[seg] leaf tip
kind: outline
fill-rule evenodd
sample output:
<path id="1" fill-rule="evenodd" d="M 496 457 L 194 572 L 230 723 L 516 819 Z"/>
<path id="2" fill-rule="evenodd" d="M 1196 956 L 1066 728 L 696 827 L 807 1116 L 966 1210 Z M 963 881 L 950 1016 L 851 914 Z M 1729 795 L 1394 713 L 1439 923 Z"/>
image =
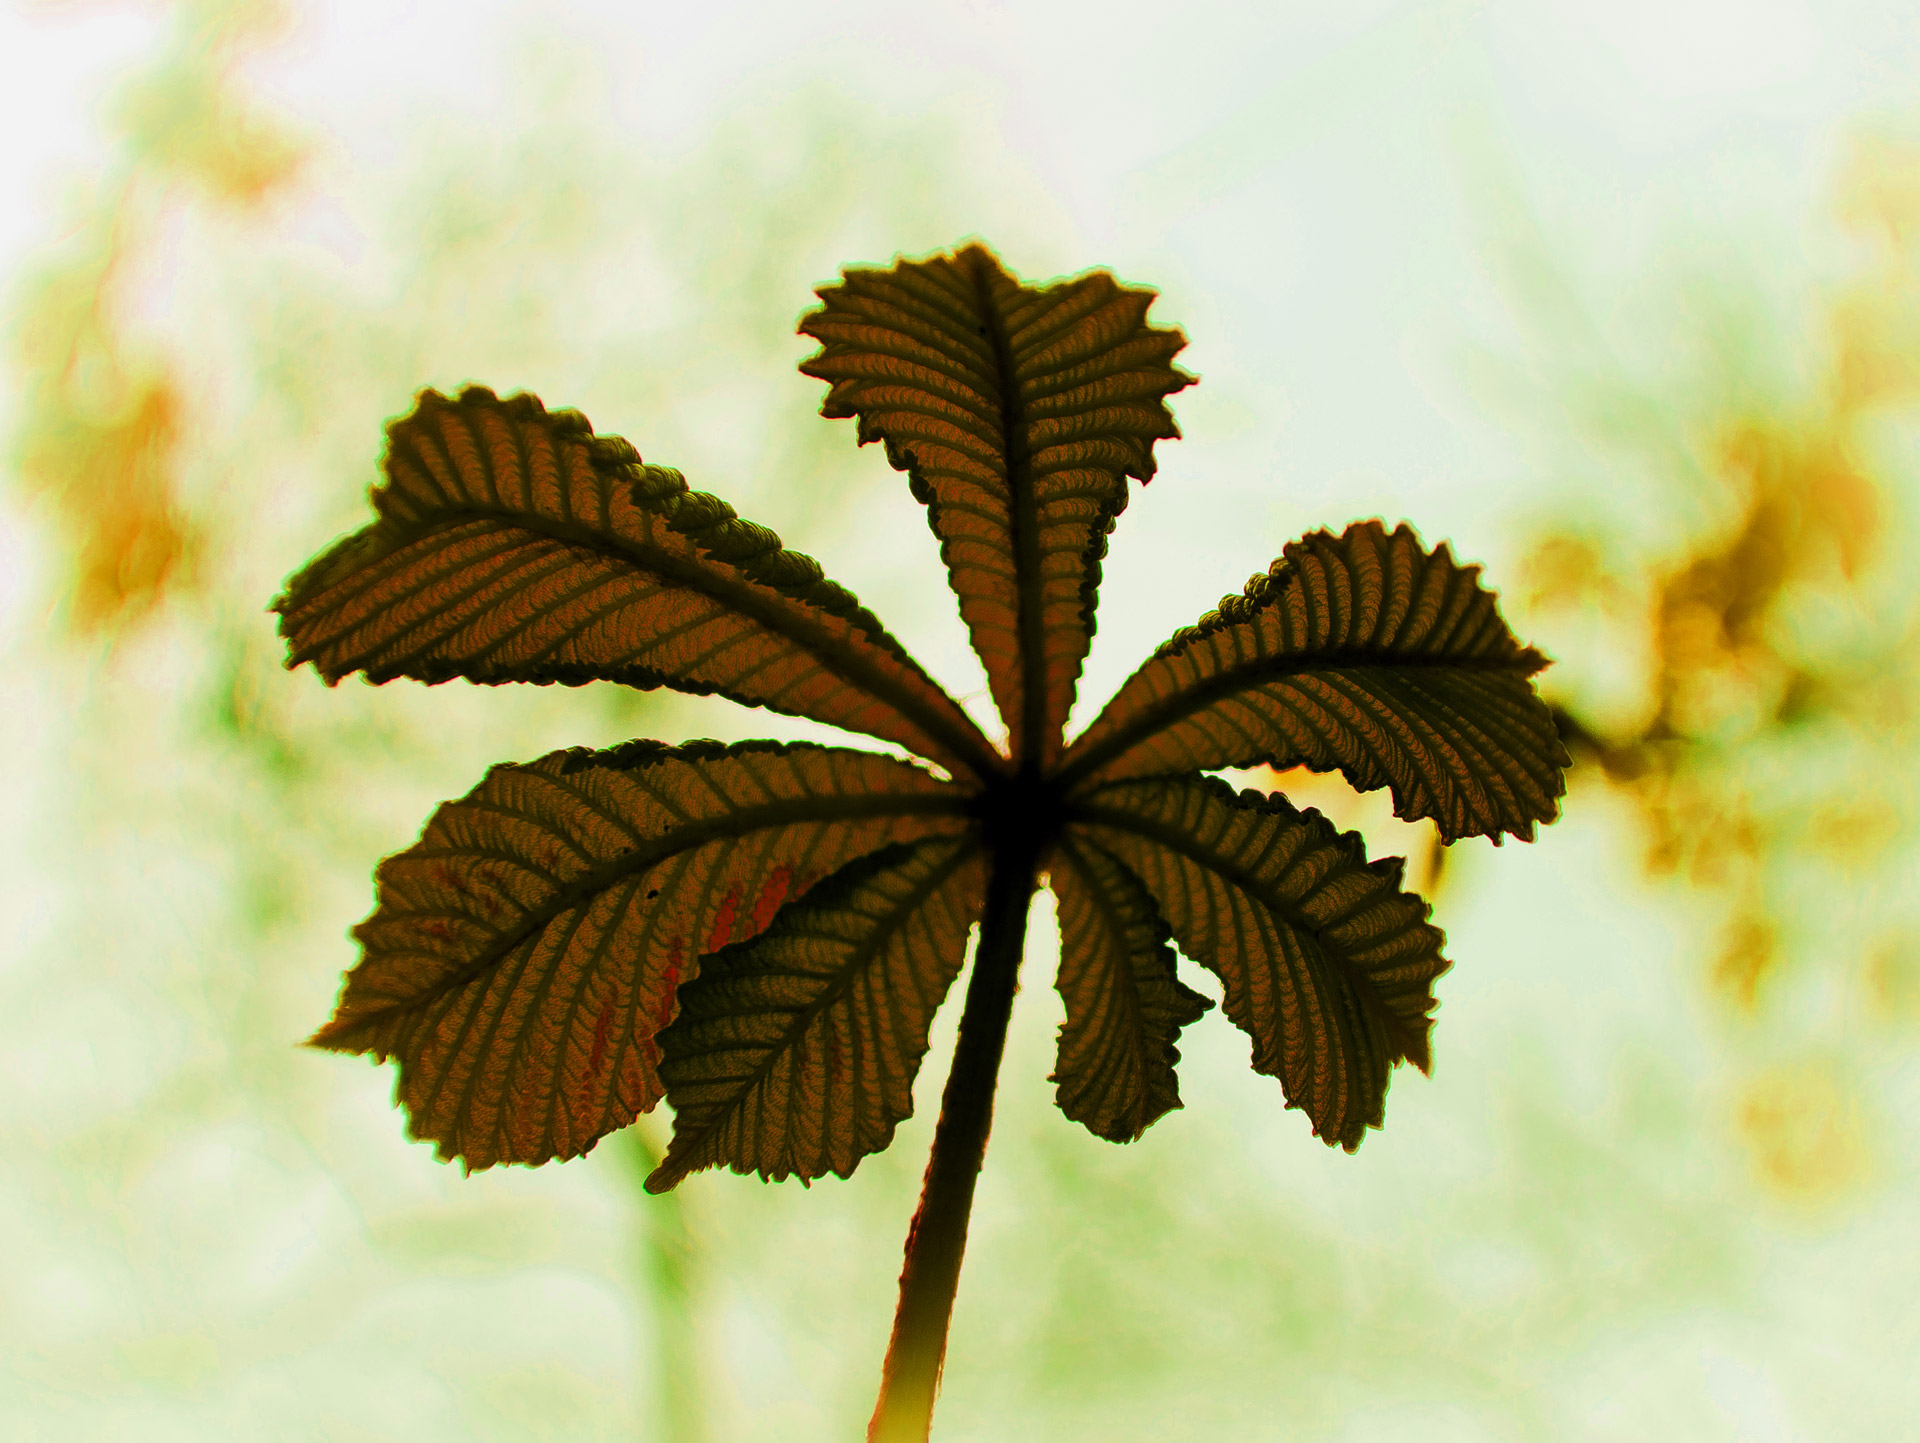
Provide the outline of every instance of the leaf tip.
<path id="1" fill-rule="evenodd" d="M 335 1016 L 302 1042 L 300 1046 L 316 1050 L 349 1054 L 371 1051 L 366 1045 L 353 1041 L 349 1036 L 349 1024 L 339 1016 Z M 377 1052 L 374 1058 L 376 1063 L 386 1061 L 386 1053 Z"/>
<path id="2" fill-rule="evenodd" d="M 669 1159 L 664 1161 L 652 1171 L 643 1183 L 644 1190 L 651 1195 L 661 1195 L 674 1189 L 686 1176 L 686 1170 Z"/>

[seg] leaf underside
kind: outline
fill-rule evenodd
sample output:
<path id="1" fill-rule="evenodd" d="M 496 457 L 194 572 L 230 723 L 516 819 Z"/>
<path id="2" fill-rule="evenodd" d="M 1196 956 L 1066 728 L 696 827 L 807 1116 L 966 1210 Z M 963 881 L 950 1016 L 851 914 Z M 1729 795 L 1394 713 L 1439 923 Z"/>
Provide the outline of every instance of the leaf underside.
<path id="1" fill-rule="evenodd" d="M 818 291 L 824 305 L 801 320 L 800 331 L 823 345 L 800 369 L 831 384 L 821 414 L 831 418 L 857 417 L 860 442 L 883 441 L 890 464 L 908 473 L 914 495 L 925 504 L 964 617 L 1008 733 L 1014 762 L 1053 763 L 1094 627 L 1094 607 L 1107 535 L 1127 500 L 1126 480 L 1154 475 L 1153 442 L 1179 435 L 1164 398 L 1193 380 L 1171 363 L 1186 341 L 1181 332 L 1144 323 L 1154 292 L 1119 286 L 1108 273 L 1094 272 L 1043 288 L 1022 286 L 980 245 L 883 269 L 849 269 L 842 284 Z"/>
<path id="2" fill-rule="evenodd" d="M 845 274 L 799 326 L 822 347 L 800 369 L 829 384 L 822 415 L 857 420 L 922 502 L 1008 736 L 1006 757 L 856 599 L 774 535 L 570 412 L 472 387 L 453 400 L 429 390 L 389 429 L 373 524 L 310 562 L 276 601 L 292 667 L 310 661 L 326 679 L 625 684 L 721 695 L 897 743 L 951 775 L 867 752 L 807 745 L 636 742 L 497 767 L 376 872 L 377 908 L 354 932 L 364 951 L 315 1046 L 394 1059 L 411 1132 L 471 1169 L 576 1156 L 666 1097 L 676 1113 L 673 1140 L 648 1189 L 718 1165 L 772 1179 L 847 1175 L 907 1118 L 933 1015 L 963 967 L 1000 841 L 1025 826 L 1059 904 L 1061 1024 L 1053 1081 L 1061 1111 L 1104 1139 L 1129 1141 L 1177 1106 L 1178 1039 L 1212 1004 L 1179 982 L 1173 945 L 1221 979 L 1225 1011 L 1321 1138 L 1351 1151 L 1382 1118 L 1390 1071 L 1405 1059 L 1425 1070 L 1443 937 L 1391 858 L 1368 863 L 1359 837 L 1281 799 L 1233 791 L 1202 773 L 1261 764 L 1340 771 L 1359 789 L 1389 787 L 1401 817 L 1433 819 L 1442 837 L 1522 835 L 1555 816 L 1569 758 L 1529 679 L 1547 662 L 1512 636 L 1476 568 L 1375 520 L 1302 538 L 1239 595 L 1159 647 L 1069 748 L 1061 742 L 1090 639 L 1108 533 L 1175 426 L 1166 399 L 1194 380 L 1173 363 L 1185 337 L 1145 321 L 1154 294 L 1095 271 L 1046 286 L 1023 286 L 981 245 Z"/>
<path id="3" fill-rule="evenodd" d="M 440 806 L 417 844 L 380 864 L 377 910 L 354 931 L 365 955 L 348 977 L 335 1017 L 311 1040 L 317 1046 L 399 1060 L 398 1094 L 413 1134 L 474 1169 L 577 1155 L 660 1100 L 657 1035 L 677 1015 L 677 988 L 696 975 L 702 955 L 763 931 L 783 904 L 832 870 L 884 846 L 965 831 L 962 793 L 905 763 L 871 753 L 810 746 L 633 743 L 609 752 L 561 751 L 527 764 L 496 766 L 468 797 Z"/>
<path id="4" fill-rule="evenodd" d="M 722 695 L 896 742 L 956 772 L 998 765 L 979 730 L 849 592 L 823 577 L 818 565 L 712 496 L 688 491 L 678 471 L 646 464 L 620 437 L 596 437 L 578 412 L 548 412 L 530 395 L 505 399 L 474 387 L 454 401 L 425 390 L 410 415 L 390 425 L 384 483 L 371 494 L 378 522 L 332 547 L 294 578 L 278 602 L 291 667 L 310 660 L 331 683 L 357 670 L 376 683 L 403 676 L 435 684 L 458 676 L 477 682 L 581 683 L 596 679 Z"/>
<path id="5" fill-rule="evenodd" d="M 721 1164 L 773 1180 L 850 1174 L 861 1157 L 887 1147 L 898 1122 L 912 1113 L 912 1084 L 927 1048 L 931 1018 L 963 965 L 968 934 L 984 903 L 986 860 L 976 839 L 936 838 L 858 860 L 782 913 L 768 932 L 706 959 L 700 979 L 681 989 L 681 1018 L 663 1034 L 661 1071 L 676 1118 L 668 1156 L 648 1180 L 649 1191 L 665 1191 L 693 1171 Z"/>
<path id="6" fill-rule="evenodd" d="M 1068 837 L 1085 836 L 1123 862 L 1149 891 L 1183 953 L 1215 972 L 1223 982 L 1224 1010 L 1252 1039 L 1254 1068 L 1280 1079 L 1289 1106 L 1303 1109 L 1324 1141 L 1354 1150 L 1367 1127 L 1381 1124 L 1389 1070 L 1404 1058 L 1426 1071 L 1433 982 L 1445 969 L 1442 932 L 1426 923 L 1426 902 L 1399 889 L 1403 864 L 1396 857 L 1368 863 L 1358 833 L 1339 834 L 1321 815 L 1251 791 L 1238 796 L 1216 779 L 1174 777 L 1115 783 L 1078 802 Z"/>
<path id="7" fill-rule="evenodd" d="M 1180 1105 L 1175 1074 L 1178 1033 L 1210 1009 L 1211 1001 L 1178 983 L 1168 929 L 1139 880 L 1113 856 L 1081 837 L 1068 837 L 1056 848 L 1047 865 L 1051 887 L 1057 896 L 1061 958 L 1057 984 L 1067 1009 L 1058 1044 L 1056 1101 L 1063 1112 L 1099 1136 L 1118 1143 L 1134 1140 L 1157 1118 Z"/>
<path id="8" fill-rule="evenodd" d="M 1430 553 L 1404 524 L 1389 535 L 1377 520 L 1351 525 L 1341 537 L 1320 531 L 1288 546 L 1272 569 L 1195 626 L 1177 634 L 1128 680 L 1067 754 L 1064 775 L 1079 783 L 1167 773 L 1212 771 L 1260 764 L 1340 770 L 1357 789 L 1391 786 L 1397 813 L 1406 819 L 1432 817 L 1444 838 L 1509 833 L 1531 839 L 1535 823 L 1554 818 L 1568 760 L 1548 710 L 1528 680 L 1546 660 L 1513 639 L 1475 567 L 1457 564 L 1444 544 Z"/>

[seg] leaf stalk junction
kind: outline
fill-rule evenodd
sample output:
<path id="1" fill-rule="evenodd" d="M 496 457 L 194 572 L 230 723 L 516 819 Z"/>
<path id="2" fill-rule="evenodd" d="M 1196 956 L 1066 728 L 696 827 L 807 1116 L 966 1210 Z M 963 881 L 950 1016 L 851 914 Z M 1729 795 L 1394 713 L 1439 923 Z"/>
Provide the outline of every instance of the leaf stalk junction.
<path id="1" fill-rule="evenodd" d="M 993 858 L 985 908 L 953 1061 L 945 1089 L 920 1201 L 908 1232 L 895 1322 L 883 1368 L 882 1386 L 868 1433 L 869 1443 L 923 1443 L 928 1438 L 975 1189 L 989 1137 L 995 1091 L 1021 962 L 1029 909 L 1041 860 L 1059 832 L 1065 817 L 1058 788 L 1029 768 L 982 791 L 979 809 L 984 836 Z"/>
<path id="2" fill-rule="evenodd" d="M 1323 1141 L 1352 1150 L 1382 1118 L 1389 1073 L 1403 1061 L 1425 1069 L 1443 936 L 1393 860 L 1280 797 L 1233 790 L 1211 773 L 1257 765 L 1341 772 L 1359 790 L 1389 787 L 1402 818 L 1432 817 L 1440 838 L 1530 836 L 1557 813 L 1567 756 L 1531 678 L 1547 660 L 1512 636 L 1474 566 L 1376 519 L 1300 538 L 1266 572 L 1152 653 L 1073 742 L 1063 735 L 1088 647 L 1108 533 L 1176 427 L 1165 399 L 1195 380 L 1172 363 L 1186 338 L 1145 319 L 1154 294 L 1100 272 L 1024 286 L 982 245 L 846 273 L 800 325 L 822 348 L 801 370 L 829 384 L 822 415 L 856 420 L 921 501 L 1008 740 L 1004 752 L 856 598 L 778 537 L 574 413 L 476 387 L 450 398 L 428 390 L 390 428 L 373 523 L 304 566 L 276 602 L 292 665 L 312 664 L 326 680 L 659 685 L 792 715 L 903 747 L 928 767 L 869 750 L 805 743 L 637 742 L 498 765 L 376 871 L 377 910 L 353 931 L 364 952 L 315 1046 L 394 1060 L 411 1133 L 471 1169 L 573 1158 L 666 1100 L 674 1137 L 645 1183 L 655 1193 L 714 1166 L 772 1179 L 847 1176 L 908 1117 L 933 1018 L 977 936 L 962 1019 L 904 1264 L 870 1443 L 926 1443 L 1036 885 L 1054 891 L 1060 932 L 1056 1103 L 1099 1139 L 1129 1143 L 1179 1103 L 1176 1043 L 1213 1003 L 1179 982 L 1176 951 L 1219 981 L 1221 1009 Z"/>

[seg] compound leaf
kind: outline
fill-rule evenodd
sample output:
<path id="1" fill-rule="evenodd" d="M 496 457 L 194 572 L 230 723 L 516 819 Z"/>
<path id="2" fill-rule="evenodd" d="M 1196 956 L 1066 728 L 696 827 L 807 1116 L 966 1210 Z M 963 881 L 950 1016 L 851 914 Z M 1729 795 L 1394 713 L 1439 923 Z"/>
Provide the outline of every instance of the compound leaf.
<path id="1" fill-rule="evenodd" d="M 1064 1113 L 1099 1136 L 1118 1143 L 1134 1140 L 1157 1118 L 1180 1105 L 1175 1074 L 1178 1033 L 1213 1006 L 1208 999 L 1178 983 L 1169 930 L 1140 881 L 1114 857 L 1084 838 L 1067 837 L 1048 861 L 1049 882 L 1057 898 L 1062 952 L 1057 984 L 1067 1010 L 1058 1045 L 1056 1100 Z"/>
<path id="2" fill-rule="evenodd" d="M 414 1134 L 472 1169 L 574 1156 L 656 1104 L 661 1094 L 656 1036 L 676 1016 L 678 988 L 697 975 L 701 955 L 763 931 L 784 901 L 849 861 L 891 844 L 965 830 L 964 794 L 917 768 L 881 755 L 804 745 L 694 743 L 679 749 L 642 741 L 609 751 L 561 750 L 528 764 L 496 766 L 470 795 L 438 808 L 417 844 L 383 862 L 377 872 L 378 909 L 354 931 L 365 956 L 349 975 L 335 1016 L 313 1039 L 314 1046 L 399 1060 L 398 1096 Z"/>
<path id="3" fill-rule="evenodd" d="M 1163 398 L 1193 381 L 1171 362 L 1186 340 L 1178 330 L 1147 326 L 1144 317 L 1155 292 L 1121 286 L 1106 272 L 1093 272 L 1044 288 L 1022 286 L 985 248 L 973 244 L 951 255 L 845 272 L 843 283 L 818 291 L 824 306 L 803 318 L 799 329 L 823 346 L 800 370 L 831 383 L 822 415 L 858 418 L 860 442 L 883 441 L 890 464 L 908 473 L 914 495 L 925 504 L 962 611 L 1010 737 L 1014 761 L 1052 765 L 1093 629 L 1095 600 L 1107 535 L 1127 500 L 1126 478 L 1151 479 L 1154 441 L 1179 435 Z"/>
<path id="4" fill-rule="evenodd" d="M 900 743 L 956 772 L 996 768 L 998 760 L 977 728 L 849 592 L 823 577 L 819 566 L 714 497 L 689 491 L 678 471 L 648 464 L 621 438 L 596 436 L 578 412 L 548 412 L 529 394 L 505 399 L 475 387 L 455 400 L 424 390 L 413 413 L 389 426 L 384 483 L 371 493 L 378 522 L 332 547 L 296 576 L 276 603 L 292 666 L 311 661 L 330 683 L 358 670 L 376 684 L 402 675 L 435 684 L 458 676 L 477 682 L 581 683 L 596 679 L 722 695 Z"/>
<path id="5" fill-rule="evenodd" d="M 1547 661 L 1513 639 L 1475 567 L 1457 564 L 1444 544 L 1429 554 L 1407 525 L 1388 534 L 1377 520 L 1351 525 L 1340 538 L 1322 530 L 1288 546 L 1273 568 L 1192 628 L 1180 631 L 1129 679 L 1070 750 L 1062 768 L 1068 783 L 1268 764 L 1340 771 L 1360 790 L 1390 785 L 1399 816 L 1433 818 L 1445 839 L 1506 832 L 1531 839 L 1535 822 L 1554 818 L 1568 760 L 1550 714 L 1529 680 Z"/>
<path id="6" fill-rule="evenodd" d="M 1238 797 L 1216 778 L 1170 777 L 1113 784 L 1076 803 L 1071 835 L 1085 834 L 1139 875 L 1183 952 L 1221 977 L 1226 1015 L 1252 1037 L 1254 1069 L 1280 1078 L 1289 1106 L 1302 1108 L 1323 1140 L 1354 1150 L 1367 1126 L 1380 1126 L 1389 1070 L 1404 1058 L 1426 1071 L 1433 981 L 1445 970 L 1442 932 L 1426 923 L 1427 904 L 1399 889 L 1403 864 L 1396 857 L 1368 863 L 1358 833 L 1339 834 L 1321 815 L 1251 791 Z"/>
<path id="7" fill-rule="evenodd" d="M 975 839 L 936 838 L 857 860 L 780 914 L 768 932 L 706 958 L 700 979 L 682 990 L 680 1019 L 662 1035 L 661 1074 L 676 1117 L 667 1158 L 646 1182 L 650 1191 L 666 1191 L 694 1170 L 722 1164 L 771 1179 L 850 1174 L 861 1157 L 887 1147 L 897 1123 L 912 1112 L 911 1086 L 928 1045 L 930 1020 L 963 964 L 967 937 L 984 904 L 985 856 Z"/>

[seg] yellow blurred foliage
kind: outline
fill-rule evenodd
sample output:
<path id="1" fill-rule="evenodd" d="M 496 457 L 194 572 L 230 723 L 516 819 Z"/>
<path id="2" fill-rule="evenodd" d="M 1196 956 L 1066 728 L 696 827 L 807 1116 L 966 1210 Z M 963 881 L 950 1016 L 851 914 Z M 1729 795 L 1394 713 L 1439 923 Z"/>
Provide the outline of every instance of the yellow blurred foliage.
<path id="1" fill-rule="evenodd" d="M 1822 1202 L 1856 1188 L 1870 1172 L 1870 1159 L 1858 1103 L 1828 1065 L 1811 1062 L 1769 1069 L 1753 1079 L 1743 1088 L 1736 1105 L 1736 1125 L 1762 1181 L 1779 1195 L 1800 1202 Z"/>
<path id="2" fill-rule="evenodd" d="M 1266 765 L 1229 775 L 1236 785 L 1285 796 L 1296 808 L 1318 810 L 1342 832 L 1359 831 L 1366 843 L 1368 857 L 1399 856 L 1407 862 L 1403 887 L 1430 897 L 1441 883 L 1445 854 L 1436 825 L 1429 819 L 1408 822 L 1394 815 L 1388 791 L 1357 792 L 1338 771 L 1318 773 L 1302 765 L 1282 771 Z"/>
<path id="3" fill-rule="evenodd" d="M 1920 393 L 1920 354 L 1914 343 L 1920 332 L 1920 194 L 1920 138 L 1881 131 L 1858 136 L 1839 185 L 1838 214 L 1851 233 L 1867 245 L 1871 253 L 1863 280 L 1842 294 L 1833 306 L 1832 325 L 1838 343 L 1835 371 L 1837 409 L 1850 414 L 1885 400 L 1909 400 Z"/>
<path id="4" fill-rule="evenodd" d="M 1720 413 L 1691 419 L 1696 467 L 1670 484 L 1703 488 L 1706 513 L 1723 517 L 1676 556 L 1637 565 L 1619 560 L 1607 537 L 1570 531 L 1542 537 L 1529 560 L 1529 600 L 1542 610 L 1596 608 L 1643 647 L 1642 708 L 1627 726 L 1565 701 L 1559 716 L 1571 749 L 1628 798 L 1642 827 L 1645 866 L 1719 895 L 1722 933 L 1707 971 L 1714 991 L 1750 1024 L 1801 1036 L 1835 1024 L 1782 1015 L 1807 997 L 1770 984 L 1791 962 L 1877 993 L 1878 1012 L 1920 1019 L 1920 1010 L 1892 1003 L 1904 972 L 1878 956 L 1860 968 L 1861 929 L 1903 889 L 1886 884 L 1887 864 L 1912 827 L 1912 790 L 1905 781 L 1917 739 L 1916 607 L 1903 561 L 1887 543 L 1908 478 L 1887 473 L 1877 423 L 1920 404 L 1920 143 L 1877 132 L 1859 137 L 1842 171 L 1837 212 L 1863 259 L 1823 308 L 1830 347 L 1814 380 L 1795 400 L 1722 402 Z M 1867 1142 L 1844 1084 L 1832 1073 L 1799 1071 L 1756 1077 L 1738 1107 L 1738 1128 L 1768 1184 L 1798 1197 L 1830 1196 L 1866 1176 Z"/>
<path id="5" fill-rule="evenodd" d="M 1728 929 L 1723 948 L 1713 970 L 1713 981 L 1747 1011 L 1752 1011 L 1757 1003 L 1760 984 L 1773 962 L 1777 944 L 1776 932 L 1767 922 L 1752 915 L 1745 915 Z"/>
<path id="6" fill-rule="evenodd" d="M 1880 939 L 1867 958 L 1865 982 L 1867 992 L 1876 1013 L 1887 1020 L 1908 1024 L 1920 1023 L 1920 933 L 1901 931 Z"/>
<path id="7" fill-rule="evenodd" d="M 1755 418 L 1735 422 L 1721 443 L 1718 469 L 1744 504 L 1740 525 L 1722 544 L 1689 558 L 1661 580 L 1652 620 L 1659 709 L 1650 733 L 1702 739 L 1749 735 L 1786 711 L 1797 676 L 1793 663 L 1781 654 L 1775 633 L 1780 609 L 1794 588 L 1850 581 L 1873 550 L 1879 507 L 1876 490 L 1853 461 L 1847 436 L 1849 414 L 1837 410 L 1797 426 Z"/>
<path id="8" fill-rule="evenodd" d="M 1646 860 L 1654 872 L 1678 872 L 1698 884 L 1752 892 L 1753 870 L 1771 847 L 1816 851 L 1839 861 L 1872 862 L 1898 835 L 1905 819 L 1886 797 L 1843 791 L 1812 801 L 1786 830 L 1776 810 L 1759 807 L 1734 760 L 1746 744 L 1830 720 L 1897 746 L 1911 739 L 1910 709 L 1898 695 L 1913 679 L 1904 633 L 1869 638 L 1890 665 L 1860 665 L 1856 654 L 1830 660 L 1794 642 L 1795 617 L 1812 603 L 1837 604 L 1863 614 L 1886 520 L 1886 485 L 1872 475 L 1859 440 L 1865 409 L 1920 398 L 1920 309 L 1899 326 L 1901 297 L 1920 292 L 1920 148 L 1863 140 L 1847 172 L 1842 215 L 1876 237 L 1875 259 L 1830 307 L 1835 348 L 1819 394 L 1800 415 L 1734 415 L 1713 425 L 1701 468 L 1732 502 L 1729 525 L 1697 539 L 1690 551 L 1635 577 L 1610 564 L 1601 541 L 1575 533 L 1546 535 L 1528 559 L 1529 601 L 1545 610 L 1594 603 L 1616 614 L 1644 605 L 1648 703 L 1636 725 L 1621 731 L 1569 711 L 1561 718 L 1573 744 L 1632 795 L 1647 831 Z"/>

